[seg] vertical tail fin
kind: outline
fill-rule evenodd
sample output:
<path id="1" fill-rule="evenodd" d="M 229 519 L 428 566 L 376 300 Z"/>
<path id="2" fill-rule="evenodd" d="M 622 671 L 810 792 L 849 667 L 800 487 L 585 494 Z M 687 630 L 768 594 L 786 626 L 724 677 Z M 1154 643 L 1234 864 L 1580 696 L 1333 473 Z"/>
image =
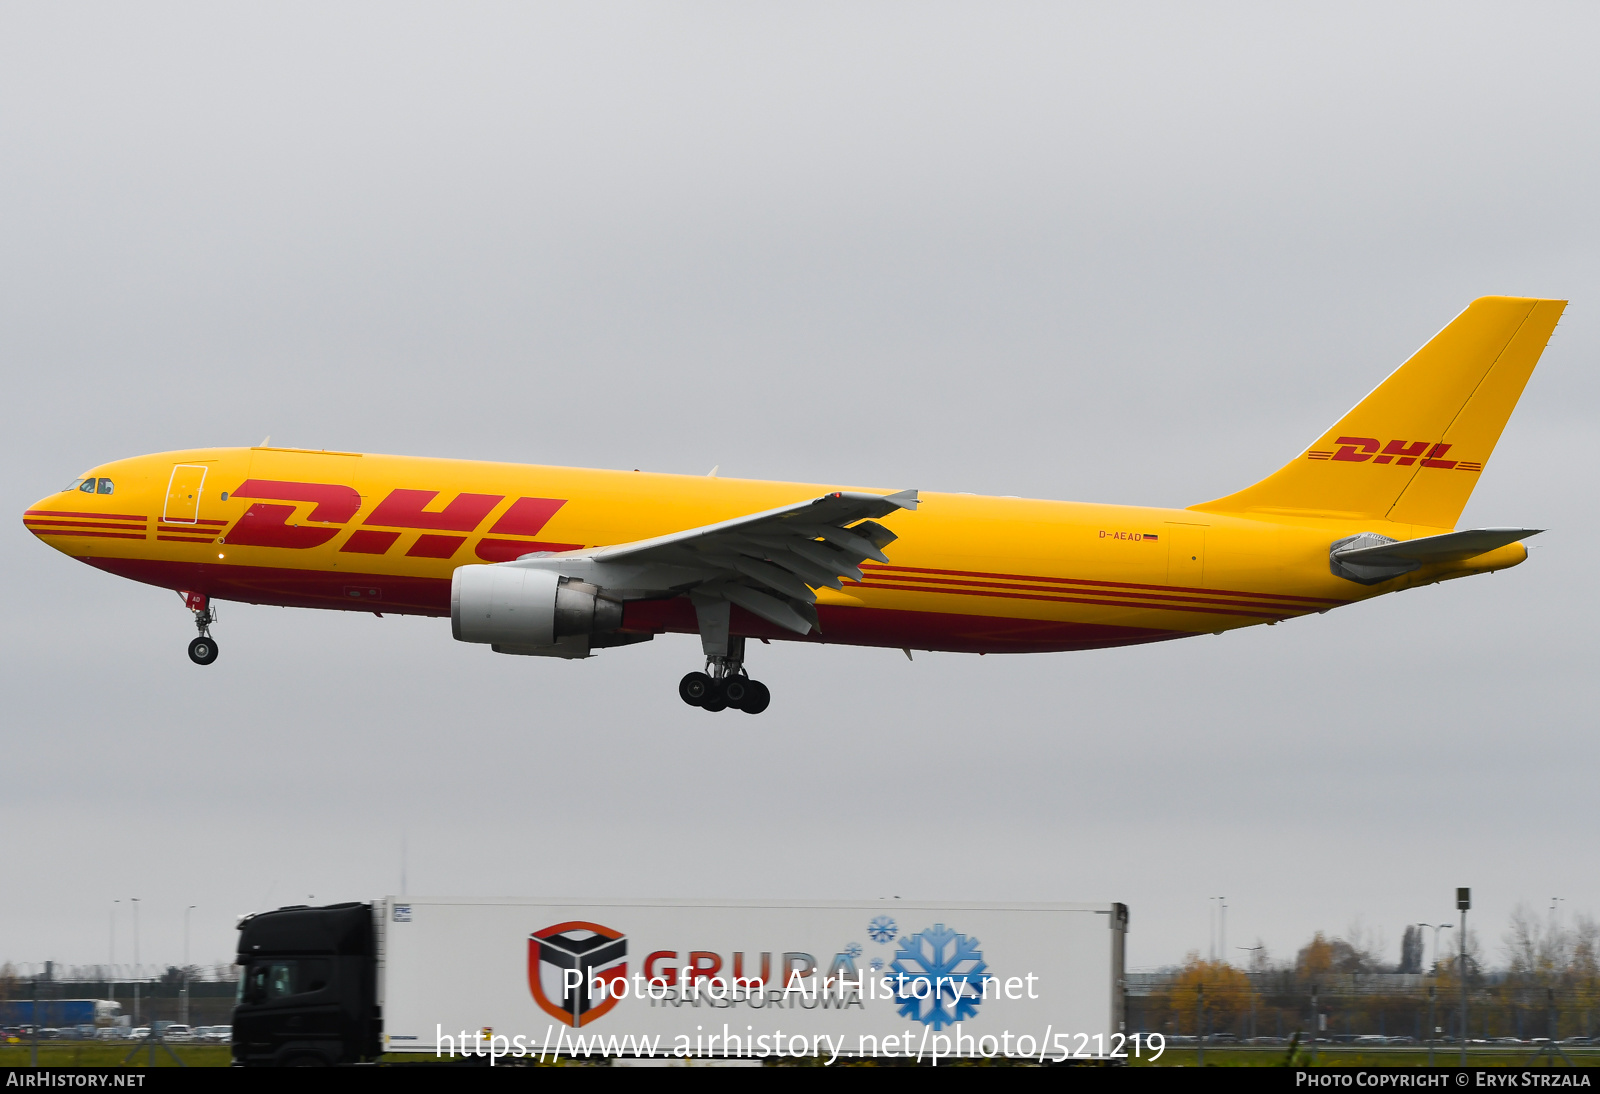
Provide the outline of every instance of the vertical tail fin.
<path id="1" fill-rule="evenodd" d="M 1297 458 L 1266 479 L 1234 494 L 1190 507 L 1203 512 L 1272 512 L 1379 519 L 1444 528 L 1453 528 L 1565 307 L 1566 301 L 1486 296 L 1474 302 Z"/>

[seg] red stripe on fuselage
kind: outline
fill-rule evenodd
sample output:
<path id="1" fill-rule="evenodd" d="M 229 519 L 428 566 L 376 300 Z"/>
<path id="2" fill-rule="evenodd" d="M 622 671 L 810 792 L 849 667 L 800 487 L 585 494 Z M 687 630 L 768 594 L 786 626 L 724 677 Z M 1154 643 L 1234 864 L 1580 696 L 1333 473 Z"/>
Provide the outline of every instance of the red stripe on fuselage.
<path id="1" fill-rule="evenodd" d="M 55 519 L 25 519 L 25 525 L 31 528 L 39 527 L 43 528 L 64 527 L 129 530 L 145 530 L 147 526 L 143 524 L 83 521 L 74 521 Z"/>
<path id="2" fill-rule="evenodd" d="M 144 541 L 147 537 L 141 533 L 90 531 L 86 530 L 65 530 L 30 528 L 36 536 L 55 536 L 67 538 L 118 538 Z"/>
<path id="3" fill-rule="evenodd" d="M 1191 636 L 1195 632 L 1081 623 L 875 608 L 817 605 L 821 632 L 799 636 L 733 606 L 730 633 L 747 637 L 895 648 L 933 649 L 952 652 L 989 653 L 1061 652 L 1132 645 Z M 697 634 L 695 611 L 687 598 L 628 602 L 624 609 L 624 630 Z"/>
<path id="4" fill-rule="evenodd" d="M 1051 586 L 972 581 L 963 579 L 924 577 L 907 574 L 891 575 L 893 580 L 918 582 L 917 588 L 938 593 L 983 595 L 976 590 L 990 589 L 1005 591 L 1059 593 L 1071 592 L 1076 590 Z M 1240 600 L 1208 599 L 1199 595 L 1172 595 L 1160 593 L 1129 592 L 1121 595 L 1130 599 L 1122 602 L 1141 604 L 1152 607 L 1170 607 L 1174 610 L 1199 610 L 1188 607 L 1179 607 L 1176 603 L 1229 606 L 1243 608 L 1277 608 L 1280 614 L 1313 610 L 1302 604 L 1277 604 Z M 849 584 L 869 588 L 887 588 L 904 589 L 906 586 L 886 584 L 876 576 L 866 582 Z M 1100 590 L 1087 588 L 1086 593 Z M 1045 597 L 1039 599 L 1056 599 L 1060 597 Z M 1102 595 L 1116 595 L 1108 592 Z"/>
<path id="5" fill-rule="evenodd" d="M 734 607 L 732 632 L 746 637 L 979 653 L 1055 652 L 1131 645 L 1190 636 L 1195 632 L 1136 627 L 875 608 L 818 605 L 822 631 L 803 638 Z M 96 557 L 83 560 L 109 573 L 165 588 L 188 590 L 221 599 L 280 606 L 448 617 L 451 580 L 447 579 Z M 695 611 L 687 598 L 629 602 L 624 609 L 624 630 L 697 634 Z M 353 599 L 346 594 L 349 586 L 380 588 L 381 596 Z"/>
<path id="6" fill-rule="evenodd" d="M 957 595 L 1083 604 L 1165 611 L 1176 611 L 1205 614 L 1216 614 L 1268 619 L 1283 619 L 1287 613 L 1242 611 L 1224 608 L 1170 604 L 1153 604 L 1146 601 L 1118 600 L 1084 597 L 997 592 L 977 589 L 934 589 L 924 586 L 890 584 L 875 581 L 868 586 L 846 581 L 846 589 L 858 588 L 916 592 L 942 592 Z"/>
<path id="7" fill-rule="evenodd" d="M 865 571 L 894 571 L 970 578 L 999 579 L 1017 581 L 1037 581 L 1060 585 L 1077 585 L 1121 589 L 1190 593 L 1206 596 L 1234 596 L 1309 603 L 1343 605 L 1351 602 L 1346 600 L 1233 590 L 1226 590 L 1069 578 L 901 566 L 866 563 L 861 567 Z"/>
<path id="8" fill-rule="evenodd" d="M 108 514 L 79 511 L 28 510 L 24 512 L 24 517 L 41 516 L 47 516 L 129 521 L 148 521 L 146 516 L 119 514 Z"/>

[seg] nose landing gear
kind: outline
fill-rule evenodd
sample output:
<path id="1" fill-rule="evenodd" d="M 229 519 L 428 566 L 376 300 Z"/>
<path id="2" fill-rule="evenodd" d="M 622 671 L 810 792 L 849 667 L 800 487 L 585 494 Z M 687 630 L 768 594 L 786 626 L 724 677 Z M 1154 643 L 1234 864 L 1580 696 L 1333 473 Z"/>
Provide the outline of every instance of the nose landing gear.
<path id="1" fill-rule="evenodd" d="M 215 621 L 215 616 L 210 606 L 209 597 L 204 594 L 191 592 L 182 592 L 186 606 L 193 612 L 196 626 L 200 636 L 192 640 L 188 647 L 188 655 L 193 662 L 200 665 L 209 665 L 216 660 L 218 653 L 218 646 L 209 633 L 209 625 Z"/>
<path id="2" fill-rule="evenodd" d="M 707 672 L 691 672 L 683 677 L 679 685 L 679 694 L 685 703 L 713 712 L 731 708 L 758 715 L 770 704 L 770 691 L 765 685 L 746 676 L 743 666 L 744 642 L 743 637 L 729 637 L 727 641 L 727 654 L 707 656 Z"/>

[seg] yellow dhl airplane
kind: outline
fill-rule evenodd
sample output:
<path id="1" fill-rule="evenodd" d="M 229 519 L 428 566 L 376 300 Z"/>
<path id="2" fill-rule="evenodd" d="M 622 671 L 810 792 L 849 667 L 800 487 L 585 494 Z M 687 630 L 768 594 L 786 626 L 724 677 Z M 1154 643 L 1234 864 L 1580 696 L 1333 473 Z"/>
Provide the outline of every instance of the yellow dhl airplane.
<path id="1" fill-rule="evenodd" d="M 264 447 L 203 449 L 134 457 L 97 467 L 25 512 L 25 527 L 62 552 L 113 574 L 179 591 L 200 629 L 188 652 L 199 665 L 215 661 L 212 600 L 451 617 L 454 637 L 504 653 L 575 658 L 671 632 L 699 633 L 707 665 L 683 678 L 679 695 L 702 709 L 765 710 L 770 692 L 745 672 L 745 639 L 799 639 L 894 648 L 986 653 L 1080 650 L 1158 641 L 1284 620 L 1403 589 L 1520 564 L 1532 528 L 1453 528 L 1565 306 L 1565 301 L 1492 297 L 1477 300 L 1312 445 L 1267 479 L 1229 496 L 1180 510 L 490 463 Z"/>

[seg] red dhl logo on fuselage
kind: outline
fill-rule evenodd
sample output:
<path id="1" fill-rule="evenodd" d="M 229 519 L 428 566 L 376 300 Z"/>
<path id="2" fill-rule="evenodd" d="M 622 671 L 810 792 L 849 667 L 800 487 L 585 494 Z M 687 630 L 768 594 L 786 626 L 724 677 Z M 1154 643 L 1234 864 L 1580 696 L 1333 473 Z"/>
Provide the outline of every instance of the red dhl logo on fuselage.
<path id="1" fill-rule="evenodd" d="M 335 538 L 360 509 L 361 496 L 347 485 L 250 479 L 230 493 L 233 498 L 251 499 L 254 503 L 223 537 L 229 545 L 271 547 L 298 550 L 320 547 Z M 422 530 L 406 553 L 408 557 L 450 559 L 507 495 L 462 493 L 441 509 L 429 511 L 440 491 L 395 488 L 373 509 L 339 549 L 341 553 L 384 555 L 404 533 L 388 529 Z M 499 536 L 535 537 L 567 500 L 518 497 L 474 547 L 478 558 L 491 562 L 508 561 L 532 552 L 575 550 L 582 544 L 542 542 L 529 539 L 491 538 Z M 313 503 L 304 524 L 291 522 L 298 505 L 273 502 Z"/>
<path id="2" fill-rule="evenodd" d="M 1375 438 L 1340 436 L 1335 443 L 1339 446 L 1335 451 L 1311 450 L 1306 453 L 1306 459 L 1345 462 L 1366 462 L 1404 466 L 1416 464 L 1428 468 L 1482 471 L 1482 462 L 1447 460 L 1443 458 L 1453 445 L 1446 443 L 1419 441 L 1390 440 L 1386 444 Z"/>

